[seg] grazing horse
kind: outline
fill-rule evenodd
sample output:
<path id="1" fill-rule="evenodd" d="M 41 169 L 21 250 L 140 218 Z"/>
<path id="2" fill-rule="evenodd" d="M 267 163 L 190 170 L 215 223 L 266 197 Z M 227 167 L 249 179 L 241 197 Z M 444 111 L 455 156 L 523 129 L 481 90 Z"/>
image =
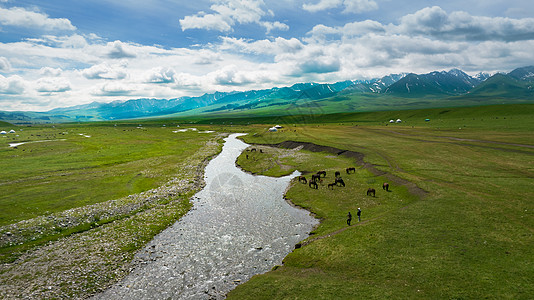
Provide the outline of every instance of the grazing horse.
<path id="1" fill-rule="evenodd" d="M 309 187 L 311 188 L 318 189 L 318 184 L 314 181 L 310 181 L 309 183 Z"/>
<path id="2" fill-rule="evenodd" d="M 299 176 L 298 179 L 298 181 L 303 183 L 306 184 L 307 182 L 307 178 L 306 180 L 305 176 Z"/>
<path id="3" fill-rule="evenodd" d="M 369 188 L 367 191 L 367 196 L 373 195 L 371 196 L 375 197 L 375 194 L 376 192 L 374 188 Z"/>
<path id="4" fill-rule="evenodd" d="M 336 177 L 340 177 L 340 172 L 338 171 L 335 172 L 335 177 L 338 178 Z"/>
<path id="5" fill-rule="evenodd" d="M 389 191 L 389 184 L 387 183 L 383 183 L 383 189 L 387 191 Z"/>
<path id="6" fill-rule="evenodd" d="M 253 148 L 249 151 L 254 152 L 258 151 L 255 149 L 257 148 Z"/>
<path id="7" fill-rule="evenodd" d="M 336 177 L 335 182 L 336 185 L 340 185 L 344 187 L 345 187 L 345 184 L 342 178 L 340 177 Z"/>
<path id="8" fill-rule="evenodd" d="M 320 176 L 323 175 L 321 176 L 326 177 L 326 171 L 320 171 L 316 173 L 316 174 Z"/>
<path id="9" fill-rule="evenodd" d="M 336 182 L 328 184 L 328 188 L 329 188 L 333 189 L 334 187 L 335 185 L 336 187 Z"/>
<path id="10" fill-rule="evenodd" d="M 311 177 L 311 181 L 316 182 L 316 181 L 320 181 L 321 179 L 319 174 L 313 174 Z"/>
<path id="11" fill-rule="evenodd" d="M 348 167 L 350 168 L 346 168 L 346 173 L 349 174 L 352 172 L 353 173 L 355 173 L 356 169 L 353 167 Z"/>

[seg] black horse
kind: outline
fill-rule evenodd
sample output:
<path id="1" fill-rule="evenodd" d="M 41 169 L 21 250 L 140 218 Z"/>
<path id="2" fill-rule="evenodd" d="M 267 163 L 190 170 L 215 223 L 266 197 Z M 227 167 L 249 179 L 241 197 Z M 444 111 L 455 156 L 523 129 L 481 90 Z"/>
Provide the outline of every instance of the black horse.
<path id="1" fill-rule="evenodd" d="M 342 178 L 340 177 L 336 177 L 335 182 L 336 185 L 340 185 L 344 187 L 345 187 L 345 184 Z"/>
<path id="2" fill-rule="evenodd" d="M 375 194 L 376 192 L 374 188 L 368 188 L 367 192 L 367 196 L 371 196 L 375 197 Z"/>
<path id="3" fill-rule="evenodd" d="M 342 174 L 338 171 L 335 172 L 335 176 L 336 178 L 341 176 L 339 175 Z"/>
<path id="4" fill-rule="evenodd" d="M 389 191 L 389 184 L 387 183 L 383 183 L 383 189 L 387 191 Z"/>
<path id="5" fill-rule="evenodd" d="M 334 187 L 335 185 L 336 187 L 336 182 L 328 184 L 328 188 L 329 188 L 333 189 Z"/>
<path id="6" fill-rule="evenodd" d="M 355 173 L 356 169 L 353 167 L 348 167 L 350 168 L 346 168 L 346 173 L 349 174 L 352 172 L 353 173 Z"/>
<path id="7" fill-rule="evenodd" d="M 309 183 L 309 187 L 311 188 L 318 189 L 318 184 L 314 181 L 310 181 Z"/>
<path id="8" fill-rule="evenodd" d="M 326 171 L 320 171 L 316 173 L 316 174 L 320 176 L 323 175 L 321 176 L 326 177 Z"/>
<path id="9" fill-rule="evenodd" d="M 306 180 L 305 176 L 299 176 L 298 179 L 298 181 L 303 183 L 306 184 L 307 182 L 307 178 Z"/>

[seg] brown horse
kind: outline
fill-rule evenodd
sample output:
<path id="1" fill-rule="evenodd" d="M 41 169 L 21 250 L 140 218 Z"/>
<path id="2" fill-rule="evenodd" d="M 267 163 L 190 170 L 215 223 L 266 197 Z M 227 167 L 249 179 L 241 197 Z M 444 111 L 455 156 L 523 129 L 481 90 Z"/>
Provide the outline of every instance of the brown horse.
<path id="1" fill-rule="evenodd" d="M 320 181 L 321 180 L 321 176 L 318 174 L 313 174 L 311 177 L 311 181 L 316 182 L 316 181 Z"/>
<path id="2" fill-rule="evenodd" d="M 389 191 L 389 184 L 387 183 L 383 183 L 383 190 Z"/>
<path id="3" fill-rule="evenodd" d="M 371 196 L 371 194 L 374 198 L 375 196 L 375 194 L 376 192 L 374 188 L 368 188 L 367 192 L 367 196 Z"/>
<path id="4" fill-rule="evenodd" d="M 311 188 L 318 189 L 318 184 L 314 181 L 310 181 L 309 183 L 309 187 Z"/>
<path id="5" fill-rule="evenodd" d="M 346 168 L 346 173 L 349 174 L 352 172 L 353 173 L 355 173 L 356 169 L 353 167 L 348 167 L 350 168 Z"/>
<path id="6" fill-rule="evenodd" d="M 306 184 L 307 182 L 307 178 L 306 180 L 305 176 L 299 176 L 298 179 L 298 181 L 303 183 Z"/>

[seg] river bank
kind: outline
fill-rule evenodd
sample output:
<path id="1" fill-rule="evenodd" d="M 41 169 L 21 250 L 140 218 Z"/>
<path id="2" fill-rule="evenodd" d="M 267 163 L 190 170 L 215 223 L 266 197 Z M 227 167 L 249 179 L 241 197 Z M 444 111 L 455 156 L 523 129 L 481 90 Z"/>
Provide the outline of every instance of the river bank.
<path id="1" fill-rule="evenodd" d="M 294 249 L 295 244 L 306 238 L 317 222 L 307 211 L 290 206 L 283 196 L 289 183 L 298 173 L 280 178 L 257 176 L 245 173 L 235 166 L 235 159 L 248 145 L 237 139 L 235 134 L 227 138 L 222 152 L 207 165 L 205 175 L 206 187 L 193 198 L 194 208 L 178 222 L 157 236 L 141 251 L 136 255 L 135 260 L 140 262 L 132 272 L 118 284 L 98 295 L 94 299 L 224 299 L 227 292 L 249 279 L 254 275 L 264 273 L 281 264 L 284 257 Z"/>

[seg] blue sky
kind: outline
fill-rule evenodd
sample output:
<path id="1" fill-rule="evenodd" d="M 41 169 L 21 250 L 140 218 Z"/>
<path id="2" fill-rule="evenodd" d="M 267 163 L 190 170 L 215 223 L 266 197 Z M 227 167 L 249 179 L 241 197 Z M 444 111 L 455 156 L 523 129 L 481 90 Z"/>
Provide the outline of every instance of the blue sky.
<path id="1" fill-rule="evenodd" d="M 97 0 L 89 1 L 73 0 L 23 1 L 0 0 L 0 110 L 29 110 L 40 111 L 98 101 L 103 102 L 141 98 L 175 98 L 213 92 L 270 88 L 276 86 L 288 86 L 298 82 L 334 82 L 349 79 L 368 79 L 401 72 L 425 73 L 436 70 L 462 69 L 468 73 L 510 71 L 515 68 L 534 64 L 534 3 L 530 0 L 461 0 L 438 1 L 424 0 L 199 0 L 193 1 L 147 0 L 121 1 Z"/>

